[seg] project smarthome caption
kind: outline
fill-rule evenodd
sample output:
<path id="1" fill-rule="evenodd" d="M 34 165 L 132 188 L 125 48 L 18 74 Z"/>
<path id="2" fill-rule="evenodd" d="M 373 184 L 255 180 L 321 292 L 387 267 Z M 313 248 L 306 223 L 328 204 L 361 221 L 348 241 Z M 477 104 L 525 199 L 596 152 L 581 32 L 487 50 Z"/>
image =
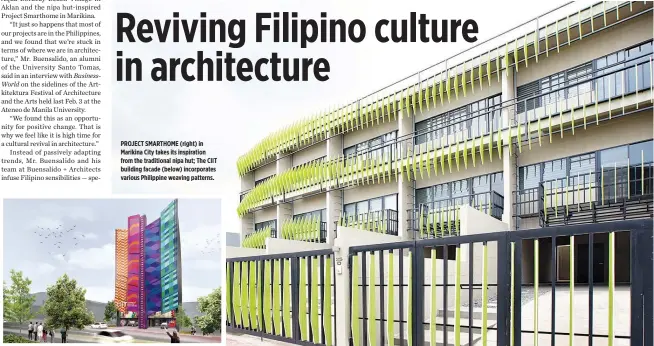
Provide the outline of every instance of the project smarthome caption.
<path id="1" fill-rule="evenodd" d="M 303 345 L 648 345 L 654 344 L 653 250 L 654 150 L 652 143 L 654 85 L 652 2 L 600 2 L 589 5 L 567 5 L 550 11 L 374 93 L 271 133 L 238 159 L 236 166 L 242 182 L 238 214 L 241 220 L 240 243 L 227 246 L 225 306 L 227 330 Z"/>
<path id="2" fill-rule="evenodd" d="M 221 247 L 221 201 L 217 199 L 135 199 L 4 199 L 3 204 L 5 287 L 3 334 L 7 343 L 34 337 L 35 333 L 28 333 L 28 324 L 34 323 L 53 333 L 51 341 L 81 343 L 145 342 L 166 343 L 173 341 L 214 343 L 221 342 L 221 268 L 223 261 Z"/>

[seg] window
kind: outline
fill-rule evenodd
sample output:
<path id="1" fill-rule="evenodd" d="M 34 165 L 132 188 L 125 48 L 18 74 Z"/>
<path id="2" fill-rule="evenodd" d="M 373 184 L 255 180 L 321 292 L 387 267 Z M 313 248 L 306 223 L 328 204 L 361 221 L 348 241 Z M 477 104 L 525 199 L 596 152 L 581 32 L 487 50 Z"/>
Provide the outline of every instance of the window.
<path id="1" fill-rule="evenodd" d="M 497 95 L 484 99 L 419 122 L 415 126 L 416 135 L 415 140 L 415 146 L 436 140 L 436 144 L 440 145 L 440 139 L 447 136 L 462 132 L 467 132 L 468 137 L 475 137 L 486 134 L 498 128 L 501 111 L 501 95 Z"/>
<path id="2" fill-rule="evenodd" d="M 255 186 L 257 186 L 261 184 L 274 177 L 275 176 L 274 174 L 272 175 L 255 181 Z"/>
<path id="3" fill-rule="evenodd" d="M 371 199 L 348 204 L 344 205 L 344 210 L 346 217 L 364 214 L 366 214 L 369 212 L 373 212 L 387 210 L 397 210 L 397 194 L 392 194 L 394 195 L 390 195 Z"/>
<path id="4" fill-rule="evenodd" d="M 326 214 L 326 209 L 320 209 L 322 210 L 317 210 L 300 214 L 294 215 L 292 219 L 297 220 L 305 219 L 314 220 L 319 219 L 321 223 L 322 221 L 323 223 L 327 219 Z"/>
<path id="5" fill-rule="evenodd" d="M 652 181 L 654 154 L 653 142 L 651 141 L 641 142 L 579 155 L 521 167 L 519 169 L 519 188 L 521 192 L 538 187 L 540 183 L 554 181 L 551 185 L 545 187 L 549 189 L 553 187 L 564 187 L 567 183 L 571 186 L 585 186 L 591 183 L 598 187 L 602 180 L 602 170 L 604 174 L 605 198 L 616 198 L 616 192 L 618 198 L 634 195 L 647 194 L 652 193 Z M 629 190 L 626 186 L 629 181 Z"/>
<path id="6" fill-rule="evenodd" d="M 594 102 L 594 95 L 591 99 L 592 92 L 597 88 L 599 102 L 604 101 L 611 97 L 635 92 L 637 87 L 641 90 L 651 87 L 650 65 L 642 63 L 648 61 L 652 51 L 652 41 L 619 51 L 567 70 L 540 79 L 517 88 L 517 112 L 522 113 L 542 107 L 546 107 L 544 115 L 554 114 L 560 111 L 561 101 L 565 100 L 565 107 L 576 107 Z M 638 63 L 638 86 L 636 86 L 636 66 L 624 71 L 624 66 L 632 66 Z M 604 75 L 614 71 L 614 73 L 595 80 L 591 78 Z M 520 120 L 524 122 L 524 114 Z M 623 82 L 625 86 L 623 91 Z"/>
<path id="7" fill-rule="evenodd" d="M 503 173 L 499 172 L 446 183 L 420 189 L 416 189 L 415 203 L 418 208 L 437 209 L 455 205 L 474 205 L 485 204 L 491 192 L 495 192 L 501 196 L 503 195 Z"/>
<path id="8" fill-rule="evenodd" d="M 318 162 L 323 162 L 326 158 L 326 156 L 322 156 L 322 157 L 317 158 L 301 164 L 296 165 L 293 167 L 298 167 L 307 165 Z"/>
<path id="9" fill-rule="evenodd" d="M 272 231 L 275 231 L 276 229 L 276 220 L 268 220 L 270 221 L 258 222 L 260 223 L 255 223 L 255 231 L 259 231 L 264 229 L 268 227 L 270 227 Z"/>
<path id="10" fill-rule="evenodd" d="M 371 139 L 344 149 L 344 156 L 349 157 L 365 154 L 365 158 L 369 159 L 374 158 L 378 160 L 388 157 L 388 158 L 392 159 L 393 156 L 392 145 L 395 141 L 397 135 L 397 131 L 394 131 Z"/>

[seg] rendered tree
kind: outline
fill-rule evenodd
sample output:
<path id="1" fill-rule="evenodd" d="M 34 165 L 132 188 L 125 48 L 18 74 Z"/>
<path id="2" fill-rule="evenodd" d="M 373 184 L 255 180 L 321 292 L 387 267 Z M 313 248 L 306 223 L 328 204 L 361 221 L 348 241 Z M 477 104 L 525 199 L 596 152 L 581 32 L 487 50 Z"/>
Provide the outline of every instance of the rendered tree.
<path id="1" fill-rule="evenodd" d="M 107 305 L 105 307 L 104 316 L 104 320 L 105 322 L 109 322 L 116 317 L 117 310 L 114 302 L 112 301 L 108 301 Z"/>
<path id="2" fill-rule="evenodd" d="M 204 315 L 196 317 L 196 322 L 204 334 L 210 334 L 221 329 L 221 288 L 216 289 L 206 297 L 200 297 L 198 300 L 198 310 Z"/>
<path id="3" fill-rule="evenodd" d="M 86 289 L 78 285 L 76 280 L 70 278 L 65 274 L 57 280 L 56 284 L 49 286 L 46 290 L 48 297 L 43 307 L 46 317 L 46 324 L 51 328 L 64 328 L 67 330 L 74 328 L 81 329 L 94 322 L 94 315 L 87 309 L 85 295 Z"/>
<path id="4" fill-rule="evenodd" d="M 10 288 L 4 287 L 3 288 L 4 317 L 11 321 L 19 323 L 19 330 L 22 334 L 22 328 L 23 324 L 34 317 L 34 313 L 32 311 L 33 304 L 36 298 L 30 292 L 30 286 L 32 282 L 29 278 L 23 276 L 22 271 L 16 271 L 12 269 L 10 272 L 11 284 Z"/>
<path id="5" fill-rule="evenodd" d="M 184 309 L 183 309 L 180 305 L 176 314 L 176 322 L 179 327 L 179 328 L 183 328 L 190 327 L 192 323 L 192 322 L 189 316 L 185 313 Z"/>

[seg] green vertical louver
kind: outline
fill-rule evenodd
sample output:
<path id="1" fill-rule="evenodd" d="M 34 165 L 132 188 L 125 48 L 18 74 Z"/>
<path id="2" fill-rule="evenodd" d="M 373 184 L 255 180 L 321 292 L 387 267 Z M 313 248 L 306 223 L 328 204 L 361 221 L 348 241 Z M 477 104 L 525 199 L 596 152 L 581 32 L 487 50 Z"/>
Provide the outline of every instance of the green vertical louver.
<path id="1" fill-rule="evenodd" d="M 248 286 L 249 282 L 248 277 L 248 267 L 247 262 L 242 262 L 241 275 L 242 273 L 241 284 L 241 307 L 243 322 L 243 328 L 250 328 L 249 311 Z"/>
<path id="2" fill-rule="evenodd" d="M 323 320 L 323 328 L 325 336 L 325 346 L 333 346 L 332 329 L 332 265 L 332 261 L 331 257 L 326 257 L 324 267 L 324 274 L 323 283 L 324 287 L 323 308 L 323 312 L 322 316 Z"/>
<path id="3" fill-rule="evenodd" d="M 319 306 L 319 273 L 320 275 L 319 266 L 319 257 L 315 257 L 311 259 L 312 266 L 311 275 L 311 322 L 313 341 L 316 344 L 320 342 Z"/>
<path id="4" fill-rule="evenodd" d="M 241 273 L 241 262 L 234 262 L 234 270 L 233 277 L 234 277 L 232 289 L 233 295 L 233 304 L 235 324 L 237 326 L 241 326 L 242 324 L 241 299 L 240 301 L 241 279 L 240 281 Z"/>
<path id="5" fill-rule="evenodd" d="M 273 306 L 272 311 L 275 334 L 281 336 L 282 326 L 282 320 L 281 316 L 282 312 L 281 305 L 281 279 L 282 275 L 281 270 L 281 259 L 274 260 L 273 296 Z"/>
<path id="6" fill-rule="evenodd" d="M 308 334 L 307 325 L 308 321 L 307 316 L 307 289 L 308 289 L 306 280 L 307 280 L 307 258 L 300 258 L 299 263 L 299 284 L 298 282 L 299 290 L 299 297 L 298 316 L 300 335 L 301 340 L 305 341 L 309 341 Z"/>
<path id="7" fill-rule="evenodd" d="M 290 259 L 284 259 L 284 264 L 283 297 L 283 315 L 285 334 L 286 337 L 291 337 L 293 332 L 291 316 L 291 276 Z"/>
<path id="8" fill-rule="evenodd" d="M 256 281 L 257 273 L 256 269 L 257 267 L 255 261 L 249 261 L 249 278 L 248 282 L 249 294 L 249 304 L 250 320 L 251 328 L 258 330 L 259 327 L 257 323 L 257 300 L 256 302 L 258 296 L 257 291 L 257 279 Z"/>
<path id="9" fill-rule="evenodd" d="M 266 260 L 264 263 L 264 289 L 263 306 L 264 328 L 265 332 L 271 334 L 273 333 L 271 303 L 271 288 L 272 283 L 271 270 L 271 260 Z"/>
<path id="10" fill-rule="evenodd" d="M 354 254 L 351 258 L 351 264 L 352 268 L 351 277 L 352 278 L 351 287 L 352 292 L 351 293 L 351 331 L 353 343 L 354 346 L 361 346 L 361 342 L 359 314 L 360 305 L 359 300 L 359 269 L 358 256 Z"/>
<path id="11" fill-rule="evenodd" d="M 388 315 L 387 322 L 387 341 L 389 346 L 395 344 L 394 323 L 395 318 L 394 309 L 395 305 L 394 300 L 395 297 L 394 292 L 394 259 L 393 250 L 388 250 L 388 284 L 387 307 Z"/>
<path id="12" fill-rule="evenodd" d="M 375 256 L 374 252 L 371 252 L 369 257 L 370 261 L 370 266 L 369 268 L 370 278 L 368 300 L 368 305 L 369 309 L 368 314 L 368 326 L 369 336 L 368 340 L 370 345 L 377 345 L 377 332 L 376 328 L 377 324 L 376 317 L 376 305 L 377 307 L 376 292 L 376 269 Z"/>

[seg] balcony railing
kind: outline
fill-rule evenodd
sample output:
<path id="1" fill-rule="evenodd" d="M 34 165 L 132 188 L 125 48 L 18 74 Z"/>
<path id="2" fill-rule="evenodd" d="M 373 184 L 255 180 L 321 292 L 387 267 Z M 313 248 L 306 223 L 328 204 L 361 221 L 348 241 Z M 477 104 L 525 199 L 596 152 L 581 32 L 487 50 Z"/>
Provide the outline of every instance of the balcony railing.
<path id="1" fill-rule="evenodd" d="M 245 236 L 242 242 L 242 247 L 247 248 L 266 249 L 266 239 L 272 237 L 273 230 L 270 226 L 265 228 L 261 229 L 254 232 Z"/>
<path id="2" fill-rule="evenodd" d="M 652 163 L 632 165 L 615 165 L 611 167 L 604 167 L 598 171 L 546 181 L 539 184 L 539 188 L 524 189 L 517 194 L 516 203 L 516 215 L 521 218 L 538 217 L 541 226 L 586 223 L 652 217 L 653 213 L 652 205 L 654 188 L 654 167 Z"/>
<path id="3" fill-rule="evenodd" d="M 527 21 L 500 34 L 436 63 L 429 67 L 373 92 L 341 108 L 307 119 L 268 136 L 237 161 L 238 170 L 241 175 L 270 161 L 278 154 L 291 152 L 323 140 L 333 134 L 339 134 L 380 123 L 379 118 L 390 120 L 392 114 L 397 115 L 398 109 L 408 113 L 411 106 L 414 114 L 423 110 L 423 105 L 432 95 L 435 103 L 437 93 L 442 105 L 446 93 L 448 103 L 451 96 L 459 100 L 459 93 L 474 92 L 475 83 L 479 82 L 478 88 L 483 89 L 483 84 L 499 81 L 501 73 L 507 73 L 509 67 L 528 68 L 530 60 L 533 64 L 566 46 L 652 11 L 651 3 L 643 2 L 618 2 L 609 9 L 603 1 L 583 8 L 575 3 L 571 6 L 567 4 Z"/>
<path id="4" fill-rule="evenodd" d="M 398 234 L 398 214 L 396 210 L 386 209 L 387 210 L 374 211 L 353 215 L 343 214 L 337 224 L 341 226 L 357 228 L 363 230 L 397 236 Z"/>
<path id="5" fill-rule="evenodd" d="M 325 243 L 327 239 L 327 231 L 326 222 L 322 222 L 316 218 L 313 219 L 309 218 L 301 218 L 297 219 L 288 220 L 282 223 L 280 238 L 283 239 L 321 243 Z"/>
<path id="6" fill-rule="evenodd" d="M 237 209 L 241 215 L 259 207 L 267 201 L 273 202 L 276 196 L 286 197 L 289 192 L 321 190 L 360 184 L 374 184 L 385 183 L 394 175 L 402 174 L 416 178 L 429 177 L 439 163 L 439 173 L 451 172 L 489 160 L 494 156 L 502 156 L 502 148 L 507 141 L 515 142 L 519 151 L 541 144 L 543 140 L 552 142 L 554 137 L 563 137 L 565 131 L 569 135 L 600 122 L 632 113 L 635 108 L 641 110 L 653 108 L 649 98 L 653 94 L 652 53 L 597 71 L 591 72 L 586 80 L 551 87 L 549 91 L 519 100 L 515 99 L 502 104 L 501 108 L 481 111 L 466 119 L 446 125 L 458 129 L 450 133 L 448 128 L 442 136 L 416 146 L 413 139 L 425 133 L 416 133 L 398 138 L 393 142 L 385 145 L 386 155 L 365 160 L 356 160 L 352 157 L 343 157 L 322 163 L 317 167 L 309 167 L 283 173 L 256 187 L 245 197 Z M 624 82 L 618 90 L 607 84 L 604 94 L 612 96 L 603 99 L 598 88 L 600 80 L 610 79 L 621 80 L 629 76 L 633 70 L 634 89 Z M 552 101 L 530 110 L 528 103 L 536 99 Z M 525 112 L 517 114 L 519 103 L 524 106 Z M 579 86 L 587 84 L 591 87 L 584 92 Z M 649 92 L 647 99 L 637 94 Z M 367 158 L 368 152 L 358 154 Z M 580 92 L 571 92 L 575 87 Z M 485 121 L 491 116 L 493 121 Z M 514 146 L 508 146 L 510 152 Z"/>
<path id="7" fill-rule="evenodd" d="M 409 210 L 409 229 L 414 231 L 417 238 L 439 238 L 447 236 L 454 236 L 460 234 L 460 207 L 464 205 L 470 206 L 497 219 L 502 219 L 504 199 L 498 192 L 492 191 L 459 197 L 447 198 L 427 203 L 420 203 L 417 208 Z"/>

